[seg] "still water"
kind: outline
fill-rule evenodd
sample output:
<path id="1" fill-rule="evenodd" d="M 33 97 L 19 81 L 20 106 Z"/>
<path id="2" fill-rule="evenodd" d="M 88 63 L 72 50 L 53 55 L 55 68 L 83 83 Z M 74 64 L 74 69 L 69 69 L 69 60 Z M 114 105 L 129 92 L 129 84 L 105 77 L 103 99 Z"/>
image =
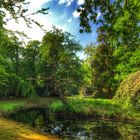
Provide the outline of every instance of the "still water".
<path id="1" fill-rule="evenodd" d="M 38 129 L 43 132 L 47 133 L 51 133 L 51 134 L 60 136 L 62 139 L 63 140 L 140 140 L 140 125 L 138 124 L 123 123 L 119 122 L 103 121 L 99 120 L 95 121 L 63 121 L 58 120 L 56 121 L 53 115 L 49 115 L 51 114 L 45 109 L 30 109 L 28 110 L 20 111 L 15 114 L 11 114 L 10 117 L 15 120 L 21 122 L 26 123 Z"/>

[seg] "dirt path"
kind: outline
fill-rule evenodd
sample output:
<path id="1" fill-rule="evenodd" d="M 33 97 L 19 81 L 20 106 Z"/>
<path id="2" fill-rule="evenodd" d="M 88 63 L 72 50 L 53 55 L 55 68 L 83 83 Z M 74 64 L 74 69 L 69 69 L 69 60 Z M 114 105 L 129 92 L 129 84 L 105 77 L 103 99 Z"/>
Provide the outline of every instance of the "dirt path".
<path id="1" fill-rule="evenodd" d="M 50 135 L 43 135 L 38 132 L 32 128 L 26 125 L 13 121 L 2 118 L 0 118 L 0 140 L 59 140 L 61 139 Z"/>

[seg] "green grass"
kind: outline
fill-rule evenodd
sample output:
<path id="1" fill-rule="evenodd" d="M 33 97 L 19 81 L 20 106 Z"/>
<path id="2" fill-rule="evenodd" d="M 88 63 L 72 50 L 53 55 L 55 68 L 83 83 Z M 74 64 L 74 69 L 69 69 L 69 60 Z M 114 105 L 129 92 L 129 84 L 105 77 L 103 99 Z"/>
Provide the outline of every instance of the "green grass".
<path id="1" fill-rule="evenodd" d="M 140 121 L 140 112 L 136 112 L 131 110 L 124 109 L 113 100 L 103 99 L 84 98 L 74 97 L 68 97 L 68 105 L 64 105 L 61 101 L 54 102 L 50 105 L 50 109 L 54 112 L 65 112 L 71 111 L 77 113 L 83 114 L 87 116 L 89 116 L 95 114 L 102 116 L 102 118 L 109 118 L 114 117 L 114 116 L 119 118 L 120 116 L 120 119 L 124 119 L 125 121 L 125 118 L 133 120 L 133 119 L 136 120 Z"/>
<path id="2" fill-rule="evenodd" d="M 19 110 L 21 106 L 22 107 L 26 109 L 26 108 L 37 107 L 45 107 L 49 106 L 52 102 L 57 101 L 59 100 L 56 98 L 37 98 L 35 99 L 10 99 L 0 100 L 0 111 L 8 112 L 10 111 L 14 111 L 14 110 L 19 108 Z"/>
<path id="3" fill-rule="evenodd" d="M 116 110 L 120 108 L 120 106 L 112 100 L 103 99 L 99 99 L 83 98 L 72 98 L 72 97 L 70 98 L 69 96 L 68 100 L 68 104 L 71 108 L 72 106 L 74 110 L 79 112 L 83 111 L 84 112 L 90 110 L 91 113 L 91 110 Z M 55 111 L 63 110 L 66 109 L 66 105 L 64 105 L 61 101 L 57 101 L 57 102 L 52 103 L 51 108 Z"/>
<path id="4" fill-rule="evenodd" d="M 22 106 L 24 106 L 25 102 L 25 101 L 20 100 L 22 101 L 14 101 L 16 100 L 12 101 L 8 100 L 10 101 L 0 101 L 0 110 L 1 110 L 6 112 L 11 111 Z"/>
<path id="5" fill-rule="evenodd" d="M 123 108 L 119 105 L 113 100 L 103 99 L 84 98 L 78 96 L 74 97 L 67 97 L 68 103 L 67 105 L 64 105 L 61 100 L 58 100 L 58 98 L 39 98 L 35 100 L 27 99 L 20 99 L 4 100 L 0 100 L 0 111 L 7 112 L 11 112 L 15 110 L 16 109 L 24 108 L 39 107 L 50 107 L 50 109 L 54 112 L 64 112 L 68 113 L 70 112 L 79 113 L 87 116 L 91 116 L 94 114 L 101 116 L 104 118 L 115 116 L 121 117 L 124 118 L 129 118 L 133 120 L 138 120 L 140 123 L 140 112 L 137 112 L 133 110 Z"/>

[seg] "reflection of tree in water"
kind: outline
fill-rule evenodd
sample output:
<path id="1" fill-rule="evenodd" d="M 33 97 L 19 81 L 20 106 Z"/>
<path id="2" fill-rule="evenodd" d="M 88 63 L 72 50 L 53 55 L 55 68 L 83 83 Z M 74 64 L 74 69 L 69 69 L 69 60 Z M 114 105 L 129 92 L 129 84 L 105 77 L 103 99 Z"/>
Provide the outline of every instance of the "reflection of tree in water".
<path id="1" fill-rule="evenodd" d="M 91 131 L 93 134 L 93 139 L 96 140 L 117 140 L 121 138 L 121 135 L 116 126 L 110 125 L 110 124 L 105 122 L 101 122 L 99 125 L 95 126 L 94 125 L 92 129 L 91 127 Z"/>
<path id="2" fill-rule="evenodd" d="M 54 134 L 60 135 L 67 139 L 68 140 L 140 140 L 140 126 L 138 125 L 134 125 L 121 123 L 105 121 L 101 121 L 89 122 L 85 121 L 81 122 L 71 121 L 62 121 L 58 122 L 53 118 L 50 119 L 50 117 L 49 113 L 47 109 L 41 109 L 43 108 L 39 109 L 35 109 L 23 110 L 11 115 L 10 117 L 17 121 L 18 121 L 32 125 L 32 126 L 42 130 L 43 131 L 48 133 L 49 132 L 53 133 Z"/>
<path id="3" fill-rule="evenodd" d="M 17 121 L 28 124 L 34 127 L 39 128 L 43 127 L 44 123 L 45 125 L 45 119 L 46 121 L 48 117 L 48 113 L 47 110 L 40 108 L 42 109 L 31 109 L 19 111 L 17 113 L 13 114 L 10 115 L 11 118 Z"/>
<path id="4" fill-rule="evenodd" d="M 135 125 L 137 126 L 133 125 L 120 125 L 119 127 L 118 125 L 118 130 L 121 134 L 123 140 L 140 140 L 140 125 Z"/>
<path id="5" fill-rule="evenodd" d="M 86 127 L 87 123 L 85 126 L 84 121 L 82 125 L 81 123 L 67 122 L 68 123 L 64 122 L 66 123 L 61 124 L 63 123 L 54 124 L 54 125 L 50 131 L 51 132 L 55 134 L 57 134 L 67 137 L 68 139 L 70 138 L 80 140 L 118 140 L 121 136 L 120 131 L 119 133 L 117 127 L 107 125 L 109 124 L 107 123 L 103 123 L 99 125 L 97 124 L 90 125 L 90 127 Z"/>
<path id="6" fill-rule="evenodd" d="M 51 123 L 52 127 L 50 128 L 52 128 L 49 132 L 56 134 L 64 136 L 67 140 L 73 139 L 71 140 L 140 140 L 140 134 L 136 132 L 139 131 L 140 128 L 136 128 L 136 127 L 130 125 L 126 126 L 126 125 L 122 123 L 112 122 L 106 122 L 100 121 L 98 122 L 93 122 L 89 123 L 85 122 L 80 123 L 74 122 L 63 122 L 52 124 Z"/>
<path id="7" fill-rule="evenodd" d="M 77 138 L 83 137 L 83 138 L 87 137 L 86 130 L 85 128 L 80 125 L 77 124 L 79 123 L 76 123 L 68 121 L 69 122 L 57 122 L 49 125 L 49 127 L 47 124 L 47 129 L 48 127 L 51 128 L 47 130 L 49 130 L 49 132 L 59 135 L 64 136 L 69 138 L 70 137 L 79 137 Z"/>

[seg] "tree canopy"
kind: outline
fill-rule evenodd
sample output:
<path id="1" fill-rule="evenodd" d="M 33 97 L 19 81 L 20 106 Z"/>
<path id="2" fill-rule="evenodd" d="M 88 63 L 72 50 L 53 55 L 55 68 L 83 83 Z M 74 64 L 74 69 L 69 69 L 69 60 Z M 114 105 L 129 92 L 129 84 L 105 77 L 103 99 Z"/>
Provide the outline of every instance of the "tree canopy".
<path id="1" fill-rule="evenodd" d="M 80 14 L 80 33 L 88 32 L 92 32 L 91 23 L 98 25 L 97 32 L 97 41 L 95 44 L 91 43 L 84 48 L 84 52 L 86 56 L 82 61 L 76 54 L 81 51 L 82 47 L 78 41 L 76 41 L 75 37 L 69 33 L 53 27 L 51 31 L 45 31 L 45 35 L 43 36 L 42 41 L 34 40 L 29 41 L 27 45 L 16 36 L 15 32 L 7 30 L 5 25 L 8 21 L 13 19 L 17 21 L 22 17 L 29 28 L 33 22 L 42 28 L 43 26 L 35 20 L 30 18 L 30 15 L 34 15 L 39 13 L 48 14 L 48 8 L 43 8 L 33 13 L 28 13 L 28 9 L 24 8 L 30 3 L 26 3 L 25 0 L 13 0 L 15 1 L 8 0 L 6 1 L 2 0 L 0 3 L 0 95 L 3 96 L 44 96 L 58 96 L 79 94 L 79 92 L 84 92 L 83 95 L 91 95 L 97 98 L 113 98 L 115 92 L 121 81 L 128 77 L 129 74 L 140 70 L 140 56 L 139 33 L 140 28 L 139 23 L 139 16 L 140 4 L 138 0 L 117 0 L 113 1 L 107 0 L 85 0 L 84 4 L 80 6 L 77 10 Z M 7 12 L 12 16 L 8 20 L 4 18 Z M 21 34 L 27 36 L 23 33 L 19 33 Z"/>

